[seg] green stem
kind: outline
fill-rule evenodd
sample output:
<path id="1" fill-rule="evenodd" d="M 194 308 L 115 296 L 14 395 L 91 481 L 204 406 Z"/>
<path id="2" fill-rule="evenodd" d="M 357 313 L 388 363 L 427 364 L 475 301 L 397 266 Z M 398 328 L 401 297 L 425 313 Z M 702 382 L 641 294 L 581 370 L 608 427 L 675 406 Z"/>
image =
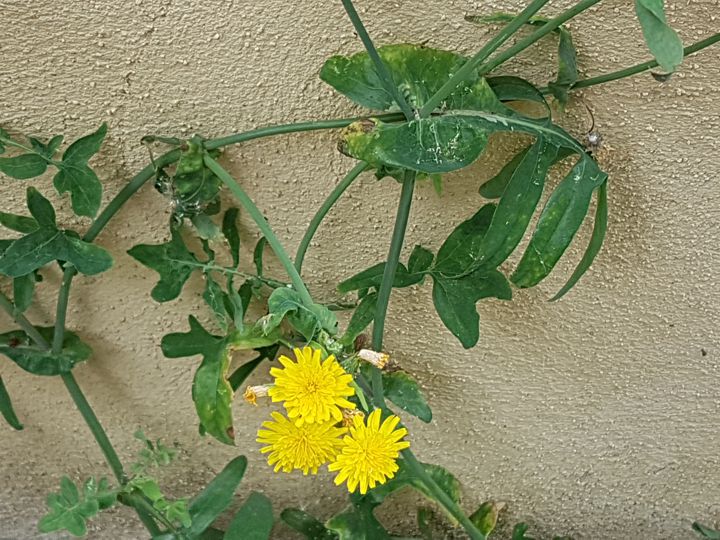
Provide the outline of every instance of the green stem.
<path id="1" fill-rule="evenodd" d="M 377 51 L 358 14 L 351 0 L 341 0 L 344 7 L 371 60 L 373 63 L 382 83 L 386 90 L 399 107 L 407 120 L 411 120 L 415 115 L 405 98 L 401 93 L 390 72 Z"/>
<path id="2" fill-rule="evenodd" d="M 266 127 L 235 134 L 224 137 L 205 140 L 205 148 L 209 150 L 215 149 L 260 138 L 282 134 L 286 134 L 298 132 L 343 128 L 357 121 L 369 118 L 366 116 L 329 120 L 292 123 Z M 404 119 L 403 115 L 399 113 L 390 113 L 374 116 L 386 122 L 396 121 Z"/>
<path id="3" fill-rule="evenodd" d="M 321 206 L 312 219 L 298 247 L 295 258 L 295 266 L 298 272 L 301 273 L 303 261 L 309 246 L 319 226 L 329 211 L 346 190 L 362 172 L 370 167 L 366 162 L 360 162 L 352 169 L 347 174 L 333 190 Z"/>
<path id="4" fill-rule="evenodd" d="M 479 68 L 478 73 L 481 75 L 488 73 L 556 29 L 564 23 L 600 1 L 601 0 L 583 0 L 573 7 L 553 18 L 535 31 L 500 53 Z"/>
<path id="5" fill-rule="evenodd" d="M 578 81 L 570 87 L 573 89 L 579 89 L 588 87 L 613 81 L 638 74 L 658 66 L 657 60 L 651 60 L 617 71 Z M 720 41 L 720 33 L 717 33 L 707 38 L 697 42 L 689 46 L 684 49 L 684 56 L 689 56 L 699 51 Z M 542 88 L 543 93 L 548 93 L 548 89 Z"/>
<path id="6" fill-rule="evenodd" d="M 293 286 L 307 306 L 312 306 L 314 303 L 308 290 L 290 258 L 260 210 L 233 177 L 213 158 L 206 154 L 203 159 L 206 165 L 229 189 L 237 198 L 254 221 L 282 264 L 292 282 Z"/>
<path id="7" fill-rule="evenodd" d="M 428 116 L 441 105 L 442 101 L 454 91 L 458 85 L 472 76 L 480 64 L 508 39 L 545 5 L 550 0 L 535 0 L 514 18 L 495 36 L 487 43 L 466 63 L 424 104 L 420 111 L 420 115 L 423 119 Z"/>
<path id="8" fill-rule="evenodd" d="M 0 308 L 7 312 L 18 324 L 25 333 L 40 347 L 44 349 L 49 349 L 50 345 L 26 317 L 21 313 L 16 310 L 14 305 L 4 293 L 0 292 Z"/>
<path id="9" fill-rule="evenodd" d="M 63 347 L 65 327 L 65 322 L 71 284 L 76 271 L 75 267 L 70 265 L 66 267 L 63 273 L 63 277 L 58 296 L 56 311 L 56 319 L 52 345 L 51 349 L 53 354 L 57 354 L 61 353 Z"/>

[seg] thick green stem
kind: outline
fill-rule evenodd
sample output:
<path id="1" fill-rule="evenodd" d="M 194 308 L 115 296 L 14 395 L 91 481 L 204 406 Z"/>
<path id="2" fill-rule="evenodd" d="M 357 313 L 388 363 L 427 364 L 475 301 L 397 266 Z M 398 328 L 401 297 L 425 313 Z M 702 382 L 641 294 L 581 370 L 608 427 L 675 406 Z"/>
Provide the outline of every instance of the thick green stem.
<path id="1" fill-rule="evenodd" d="M 548 22 L 526 37 L 522 39 L 481 66 L 477 71 L 482 75 L 488 73 L 503 63 L 512 58 L 542 38 L 556 29 L 561 25 L 600 1 L 601 0 L 583 0 L 568 10 L 549 20 Z"/>
<path id="2" fill-rule="evenodd" d="M 344 7 L 371 60 L 372 61 L 385 89 L 396 103 L 405 116 L 407 120 L 414 118 L 414 113 L 412 109 L 394 81 L 391 73 L 381 58 L 362 22 L 351 0 L 341 0 Z"/>
<path id="3" fill-rule="evenodd" d="M 205 140 L 205 147 L 210 150 L 238 143 L 246 142 L 251 140 L 270 136 L 300 132 L 343 128 L 357 121 L 367 119 L 367 115 L 362 117 L 356 117 L 340 119 L 317 121 L 302 122 L 265 127 L 231 135 L 224 137 Z M 399 113 L 390 113 L 374 116 L 386 122 L 398 121 L 404 119 L 404 115 Z"/>
<path id="4" fill-rule="evenodd" d="M 658 61 L 651 60 L 617 71 L 578 81 L 570 89 L 580 89 L 617 80 L 638 74 L 658 66 Z M 684 49 L 684 56 L 689 56 L 699 51 L 720 41 L 720 33 L 715 34 L 689 46 Z M 543 93 L 549 92 L 546 88 L 542 88 Z"/>
<path id="5" fill-rule="evenodd" d="M 50 345 L 49 344 L 27 318 L 21 313 L 17 312 L 14 305 L 4 293 L 0 292 L 0 308 L 7 312 L 18 324 L 25 333 L 40 347 L 44 349 L 49 349 Z"/>
<path id="6" fill-rule="evenodd" d="M 236 197 L 244 208 L 250 215 L 268 242 L 286 271 L 294 287 L 306 305 L 311 307 L 314 303 L 307 288 L 287 253 L 260 210 L 233 177 L 216 161 L 211 156 L 205 155 L 204 160 L 206 165 L 228 188 Z"/>
<path id="7" fill-rule="evenodd" d="M 420 116 L 424 118 L 428 116 L 441 105 L 442 101 L 454 91 L 459 84 L 471 77 L 480 64 L 508 39 L 545 5 L 550 0 L 534 0 L 520 13 L 514 18 L 494 37 L 489 41 L 444 84 L 423 106 L 420 111 Z"/>
<path id="8" fill-rule="evenodd" d="M 56 318 L 52 345 L 51 349 L 54 354 L 58 354 L 62 351 L 64 338 L 65 324 L 68 303 L 71 284 L 76 271 L 75 266 L 67 266 L 63 273 L 63 277 L 58 296 L 56 311 Z"/>
<path id="9" fill-rule="evenodd" d="M 312 219 L 298 247 L 295 258 L 295 266 L 298 272 L 301 273 L 303 261 L 309 246 L 322 221 L 333 206 L 346 190 L 362 172 L 370 167 L 366 162 L 360 162 L 352 169 L 347 174 L 333 190 L 321 206 Z"/>

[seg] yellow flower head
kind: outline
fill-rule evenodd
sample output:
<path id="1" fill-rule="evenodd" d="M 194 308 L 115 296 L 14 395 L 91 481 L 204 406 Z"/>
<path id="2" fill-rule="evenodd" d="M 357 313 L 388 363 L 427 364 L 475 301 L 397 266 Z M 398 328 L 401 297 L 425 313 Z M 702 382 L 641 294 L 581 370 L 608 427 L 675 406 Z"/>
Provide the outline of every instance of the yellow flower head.
<path id="1" fill-rule="evenodd" d="M 400 440 L 408 433 L 405 428 L 395 429 L 400 420 L 397 416 L 391 415 L 380 425 L 381 411 L 377 408 L 367 417 L 367 424 L 363 423 L 363 418 L 359 416 L 353 417 L 354 425 L 350 429 L 350 434 L 343 438 L 342 450 L 329 466 L 329 471 L 340 471 L 334 481 L 338 485 L 346 481 L 348 489 L 352 494 L 360 486 L 360 493 L 364 494 L 378 484 L 384 484 L 388 478 L 392 478 L 398 469 L 397 460 L 400 451 L 410 446 L 409 442 Z"/>
<path id="2" fill-rule="evenodd" d="M 342 444 L 341 436 L 347 432 L 347 428 L 337 427 L 332 422 L 297 425 L 279 412 L 272 412 L 273 421 L 264 421 L 258 433 L 257 442 L 269 445 L 260 449 L 262 453 L 269 453 L 268 460 L 269 465 L 274 465 L 274 471 L 290 472 L 296 469 L 301 470 L 306 475 L 310 472 L 316 475 L 320 466 L 335 458 Z"/>
<path id="3" fill-rule="evenodd" d="M 270 373 L 275 379 L 274 386 L 267 391 L 273 402 L 283 401 L 289 417 L 295 420 L 299 427 L 304 423 L 328 422 L 331 418 L 338 422 L 342 420 L 342 408 L 352 409 L 356 406 L 345 398 L 354 394 L 354 389 L 350 385 L 353 376 L 345 372 L 332 354 L 321 363 L 320 358 L 321 350 L 306 347 L 302 350 L 294 349 L 297 363 L 282 355 L 279 359 L 284 368 L 271 368 Z"/>

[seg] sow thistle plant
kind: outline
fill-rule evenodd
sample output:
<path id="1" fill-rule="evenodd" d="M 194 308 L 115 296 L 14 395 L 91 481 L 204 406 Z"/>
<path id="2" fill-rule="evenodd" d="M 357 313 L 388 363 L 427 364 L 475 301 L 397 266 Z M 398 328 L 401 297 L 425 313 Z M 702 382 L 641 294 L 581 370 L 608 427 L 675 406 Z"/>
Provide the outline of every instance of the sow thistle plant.
<path id="1" fill-rule="evenodd" d="M 368 112 L 364 117 L 285 124 L 209 139 L 196 135 L 187 140 L 152 135 L 144 138 L 152 159 L 101 211 L 103 184 L 89 162 L 101 149 L 107 126 L 69 144 L 58 158 L 64 137 L 26 139 L 0 128 L 0 173 L 24 181 L 54 171 L 53 184 L 59 195 L 69 194 L 74 214 L 93 219 L 84 233 L 60 226 L 52 203 L 32 185 L 27 188 L 28 216 L 0 212 L 0 224 L 14 233 L 0 240 L 0 272 L 11 297 L 0 291 L 0 306 L 19 326 L 0 335 L 0 352 L 31 375 L 60 377 L 108 462 L 115 479 L 60 480 L 60 493 L 48 496 L 49 513 L 40 520 L 39 530 L 85 535 L 89 518 L 117 503 L 133 507 L 152 539 L 259 539 L 285 536 L 268 497 L 250 492 L 223 531 L 214 522 L 231 505 L 248 463 L 244 456 L 235 457 L 195 498 L 168 499 L 153 472 L 173 458 L 173 449 L 138 435 L 144 446 L 140 459 L 127 472 L 72 372 L 75 367 L 91 358 L 93 349 L 65 325 L 71 285 L 77 274 L 96 275 L 112 268 L 113 255 L 94 242 L 108 223 L 142 186 L 151 181 L 173 204 L 166 243 L 135 245 L 128 254 L 160 276 L 150 295 L 158 303 L 177 299 L 191 275 L 201 273 L 211 322 L 204 325 L 190 314 L 188 331 L 166 334 L 159 344 L 168 359 L 200 356 L 191 391 L 201 433 L 229 445 L 236 444 L 232 404 L 237 393 L 269 412 L 257 432 L 257 441 L 241 441 L 241 446 L 263 454 L 275 472 L 314 474 L 325 468 L 351 493 L 348 507 L 323 521 L 293 507 L 278 513 L 282 523 L 311 539 L 390 539 L 392 534 L 373 512 L 391 494 L 403 488 L 414 488 L 434 505 L 417 508 L 417 528 L 424 539 L 451 537 L 459 526 L 470 539 L 484 539 L 494 531 L 502 504 L 488 501 L 469 514 L 462 509 L 459 481 L 443 467 L 419 462 L 411 449 L 411 439 L 398 414 L 408 414 L 430 423 L 433 414 L 416 381 L 384 347 L 386 313 L 392 290 L 432 282 L 432 300 L 441 321 L 466 349 L 480 341 L 478 301 L 485 298 L 511 300 L 513 288 L 535 287 L 552 272 L 594 205 L 593 228 L 583 259 L 553 299 L 563 297 L 587 271 L 601 248 L 606 233 L 608 176 L 593 155 L 601 138 L 595 131 L 583 142 L 554 122 L 578 90 L 651 70 L 657 81 L 667 81 L 686 56 L 720 41 L 717 33 L 684 49 L 678 35 L 667 24 L 662 0 L 635 0 L 635 12 L 653 59 L 620 71 L 581 79 L 573 39 L 565 23 L 601 0 L 583 0 L 553 17 L 538 13 L 549 0 L 532 0 L 520 14 L 490 13 L 467 15 L 468 24 L 496 24 L 502 28 L 471 57 L 416 44 L 374 45 L 350 0 L 341 0 L 366 51 L 329 58 L 319 71 L 321 79 Z M 338 148 L 357 162 L 318 209 L 292 258 L 241 184 L 220 165 L 222 148 L 263 137 L 320 129 L 340 129 Z M 303 261 L 317 229 L 347 188 L 366 170 L 400 184 L 399 203 L 387 258 L 338 282 L 336 302 L 317 302 L 302 278 Z M 522 135 L 529 143 L 492 178 L 478 187 L 485 204 L 467 210 L 435 253 L 423 245 L 415 245 L 406 261 L 400 261 L 416 182 L 428 177 L 440 191 L 447 174 L 473 164 L 497 134 Z M 497 75 L 494 70 L 541 39 L 556 39 L 558 46 L 556 74 L 544 87 L 517 76 Z M 35 326 L 25 315 L 46 275 L 62 271 L 55 323 L 52 327 Z M 526 234 L 545 192 L 548 173 L 555 166 L 564 166 L 567 174 L 546 198 L 519 263 L 506 275 L 507 262 Z M 261 236 L 252 250 L 252 264 L 245 264 L 238 225 L 241 210 L 253 220 Z M 0 411 L 12 428 L 23 429 L 4 382 L 0 378 Z M 268 248 L 284 268 L 287 277 L 267 276 L 264 260 Z M 269 380 L 249 387 L 247 378 L 267 361 Z M 253 351 L 253 358 L 231 370 L 236 351 Z M 527 539 L 527 525 L 520 523 L 513 529 L 512 540 Z M 714 529 L 696 523 L 694 529 L 710 539 L 720 537 Z M 227 206 L 220 197 L 227 189 L 240 206 Z M 351 311 L 342 332 L 336 311 Z"/>

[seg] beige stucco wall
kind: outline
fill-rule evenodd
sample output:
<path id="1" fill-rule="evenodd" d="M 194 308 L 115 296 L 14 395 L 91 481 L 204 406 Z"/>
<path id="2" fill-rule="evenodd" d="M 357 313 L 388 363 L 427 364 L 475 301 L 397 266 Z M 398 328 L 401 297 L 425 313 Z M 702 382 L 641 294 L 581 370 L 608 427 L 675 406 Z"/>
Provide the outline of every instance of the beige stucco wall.
<path id="1" fill-rule="evenodd" d="M 600 158 L 611 175 L 611 229 L 602 255 L 574 292 L 558 303 L 546 303 L 580 257 L 576 247 L 553 276 L 535 290 L 517 292 L 513 303 L 482 302 L 481 344 L 465 352 L 433 313 L 429 285 L 396 292 L 389 316 L 387 348 L 423 383 L 436 416 L 430 427 L 410 420 L 413 445 L 421 459 L 444 465 L 464 480 L 467 510 L 489 497 L 509 503 L 505 522 L 527 521 L 540 539 L 563 533 L 586 539 L 691 538 L 691 520 L 720 521 L 720 400 L 718 393 L 720 242 L 720 61 L 717 46 L 693 57 L 670 83 L 658 86 L 648 75 L 584 92 L 608 145 Z M 111 130 L 96 164 L 110 198 L 148 159 L 138 139 L 148 133 L 215 136 L 266 124 L 354 115 L 359 111 L 319 81 L 317 73 L 326 56 L 361 49 L 338 1 L 180 2 L 170 0 L 66 2 L 1 0 L 0 5 L 0 124 L 13 131 L 47 136 L 62 132 L 70 140 L 108 121 Z M 196 359 L 165 360 L 158 347 L 162 334 L 185 329 L 188 312 L 208 318 L 200 303 L 201 280 L 192 279 L 181 300 L 159 306 L 148 297 L 156 275 L 124 254 L 135 243 L 161 241 L 167 233 L 168 203 L 148 185 L 98 239 L 116 258 L 115 269 L 98 277 L 75 280 L 68 323 L 94 347 L 95 357 L 75 371 L 124 460 L 138 449 L 131 433 L 140 426 L 152 437 L 180 443 L 182 457 L 161 475 L 171 495 L 193 494 L 234 455 L 246 453 L 252 462 L 243 487 L 262 490 L 273 498 L 277 509 L 300 505 L 326 518 L 344 494 L 325 477 L 273 476 L 258 454 L 253 432 L 267 411 L 235 404 L 237 449 L 198 436 L 190 389 Z M 26 429 L 17 433 L 0 423 L 0 538 L 34 538 L 46 495 L 65 472 L 75 478 L 109 472 L 59 379 L 32 377 L 6 360 L 0 367 Z M 353 162 L 335 152 L 336 132 L 321 132 L 254 142 L 228 151 L 226 160 L 293 251 L 315 208 Z M 392 181 L 377 182 L 368 175 L 349 191 L 321 229 L 307 261 L 308 282 L 319 298 L 332 299 L 334 282 L 385 257 L 399 187 Z M 464 13 L 518 8 L 522 1 L 379 0 L 358 2 L 372 35 L 381 43 L 427 40 L 433 46 L 471 52 L 482 42 L 485 31 L 463 22 Z M 603 72 L 647 58 L 629 1 L 607 0 L 572 25 L 582 65 L 588 75 Z M 418 187 L 408 241 L 436 249 L 452 227 L 479 208 L 478 183 L 500 167 L 502 155 L 447 177 L 445 196 L 438 198 L 427 183 Z M 668 14 L 688 44 L 719 29 L 718 0 L 673 0 Z M 144 533 L 129 510 L 121 509 L 94 520 L 91 538 L 140 539 Z M 505 67 L 533 75 L 541 84 L 551 77 L 549 44 Z M 50 270 L 30 317 L 39 324 L 51 321 L 58 274 Z M 2 178 L 2 209 L 22 210 L 26 183 Z M 574 106 L 566 123 L 577 135 L 587 129 L 583 106 Z M 397 532 L 412 516 L 398 506 L 385 514 Z M 65 224 L 76 225 L 65 200 L 59 204 Z M 49 176 L 34 183 L 55 199 Z M 246 249 L 256 235 L 245 219 Z M 292 538 L 287 529 L 277 528 L 277 538 Z M 2 314 L 0 328 L 11 328 L 11 321 Z"/>

